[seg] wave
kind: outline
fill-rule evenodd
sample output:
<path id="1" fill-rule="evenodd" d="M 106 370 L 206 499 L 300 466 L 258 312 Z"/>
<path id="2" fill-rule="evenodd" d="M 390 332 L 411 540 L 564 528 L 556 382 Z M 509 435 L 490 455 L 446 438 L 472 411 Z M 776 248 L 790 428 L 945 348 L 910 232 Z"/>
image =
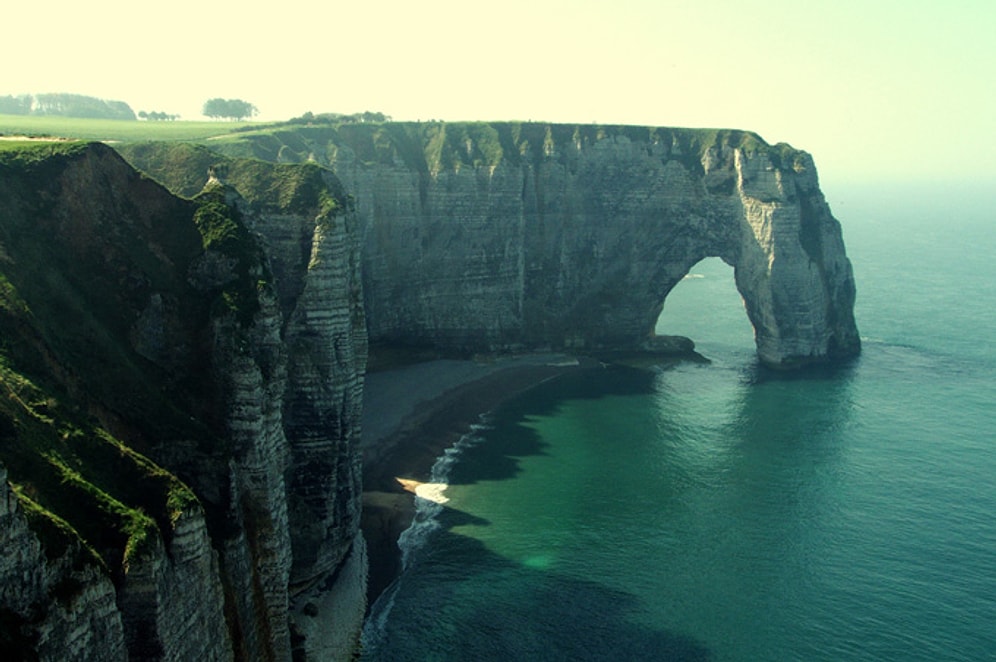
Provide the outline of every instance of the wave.
<path id="1" fill-rule="evenodd" d="M 376 651 L 378 644 L 384 640 L 386 634 L 387 622 L 395 603 L 396 597 L 400 587 L 400 580 L 395 580 L 378 598 L 371 607 L 370 612 L 363 625 L 361 636 L 361 649 L 363 653 L 360 659 L 370 659 L 371 655 Z"/>
<path id="2" fill-rule="evenodd" d="M 430 471 L 429 481 L 422 483 L 414 480 L 398 479 L 404 488 L 415 495 L 415 512 L 411 525 L 400 534 L 398 544 L 401 554 L 402 573 L 375 602 L 365 623 L 362 634 L 364 650 L 374 650 L 385 634 L 386 626 L 405 572 L 411 565 L 419 552 L 425 548 L 434 533 L 441 528 L 439 517 L 449 499 L 444 495 L 452 469 L 466 450 L 480 443 L 485 439 L 479 433 L 491 429 L 486 415 L 481 415 L 479 424 L 470 425 L 470 430 L 437 458 Z"/>
<path id="3" fill-rule="evenodd" d="M 470 430 L 437 458 L 430 471 L 430 479 L 425 483 L 412 483 L 411 488 L 415 495 L 415 514 L 411 525 L 399 536 L 398 545 L 401 551 L 402 561 L 402 572 L 409 567 L 416 553 L 424 547 L 431 536 L 441 526 L 438 518 L 448 500 L 444 493 L 449 486 L 448 481 L 453 467 L 465 450 L 479 443 L 483 440 L 479 433 L 490 428 L 486 423 L 486 416 L 481 416 L 481 423 L 472 425 Z"/>

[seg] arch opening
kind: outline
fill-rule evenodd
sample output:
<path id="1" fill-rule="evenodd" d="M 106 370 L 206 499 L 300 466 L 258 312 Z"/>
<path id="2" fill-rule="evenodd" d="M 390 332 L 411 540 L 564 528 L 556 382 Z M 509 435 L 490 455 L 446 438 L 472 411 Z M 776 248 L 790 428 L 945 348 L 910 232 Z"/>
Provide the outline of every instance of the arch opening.
<path id="1" fill-rule="evenodd" d="M 736 286 L 733 267 L 717 257 L 708 257 L 696 263 L 679 283 L 668 293 L 655 325 L 655 333 L 659 335 L 676 335 L 688 337 L 694 341 L 698 352 L 708 357 L 718 352 L 755 353 L 754 328 L 747 315 L 744 300 Z"/>

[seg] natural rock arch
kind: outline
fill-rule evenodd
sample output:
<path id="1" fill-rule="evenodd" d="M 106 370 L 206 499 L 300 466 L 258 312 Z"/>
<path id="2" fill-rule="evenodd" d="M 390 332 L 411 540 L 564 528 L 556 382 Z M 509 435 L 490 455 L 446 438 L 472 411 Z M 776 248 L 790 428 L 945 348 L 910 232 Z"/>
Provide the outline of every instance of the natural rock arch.
<path id="1" fill-rule="evenodd" d="M 356 199 L 362 238 L 366 312 L 371 340 L 425 344 L 464 350 L 568 349 L 589 350 L 637 348 L 651 335 L 667 293 L 704 257 L 718 256 L 734 267 L 735 279 L 756 333 L 757 351 L 762 362 L 781 367 L 855 356 L 860 344 L 853 316 L 855 286 L 839 228 L 819 189 L 811 156 L 783 145 L 767 146 L 755 134 L 631 128 L 585 133 L 589 127 L 531 126 L 531 144 L 523 127 L 494 126 L 503 154 L 486 166 L 475 159 L 480 150 L 466 131 L 447 158 L 424 159 L 425 130 L 410 126 L 393 129 L 394 158 L 362 163 L 357 156 L 363 145 L 339 143 L 331 164 Z"/>
<path id="2" fill-rule="evenodd" d="M 655 326 L 656 332 L 666 337 L 694 338 L 697 351 L 711 357 L 712 347 L 718 345 L 734 348 L 745 348 L 754 345 L 754 329 L 745 312 L 745 306 L 742 296 L 736 288 L 733 268 L 717 257 L 707 257 L 694 265 L 686 276 L 669 292 Z"/>

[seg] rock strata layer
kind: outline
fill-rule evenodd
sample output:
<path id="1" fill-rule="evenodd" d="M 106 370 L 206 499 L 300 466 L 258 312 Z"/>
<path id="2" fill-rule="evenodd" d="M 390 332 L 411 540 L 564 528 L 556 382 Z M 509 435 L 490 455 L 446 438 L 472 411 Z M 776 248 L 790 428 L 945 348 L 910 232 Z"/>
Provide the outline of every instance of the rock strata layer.
<path id="1" fill-rule="evenodd" d="M 839 226 L 820 191 L 811 155 L 782 144 L 770 146 L 754 133 L 731 131 L 498 123 L 494 124 L 390 123 L 301 129 L 279 147 L 251 138 L 226 148 L 277 160 L 313 159 L 331 166 L 356 200 L 362 243 L 365 307 L 371 341 L 425 345 L 466 351 L 540 349 L 589 351 L 646 347 L 667 294 L 703 257 L 719 257 L 734 267 L 735 279 L 756 334 L 757 353 L 766 364 L 786 367 L 851 357 L 861 347 L 853 315 L 855 285 Z"/>
<path id="2" fill-rule="evenodd" d="M 366 559 L 358 532 L 360 402 L 366 354 L 354 221 L 333 175 L 316 167 L 250 164 L 260 185 L 249 198 L 217 176 L 192 200 L 179 198 L 133 169 L 110 148 L 98 144 L 28 150 L 0 160 L 0 330 L 2 337 L 0 424 L 0 650 L 17 658 L 111 660 L 135 659 L 290 660 L 297 650 L 313 659 L 340 659 L 354 648 L 362 620 Z M 327 629 L 304 623 L 299 598 L 352 605 Z"/>
<path id="3" fill-rule="evenodd" d="M 822 195 L 810 155 L 744 132 L 532 124 L 332 123 L 250 134 L 205 148 L 183 145 L 46 145 L 0 152 L 0 479 L 0 657 L 69 660 L 177 659 L 234 660 L 348 659 L 355 648 L 365 606 L 367 551 L 359 533 L 361 404 L 368 342 L 428 346 L 454 352 L 688 350 L 688 345 L 652 334 L 665 297 L 697 261 L 715 255 L 732 265 L 763 362 L 780 368 L 853 357 L 861 348 L 853 315 L 855 286 L 839 227 Z"/>

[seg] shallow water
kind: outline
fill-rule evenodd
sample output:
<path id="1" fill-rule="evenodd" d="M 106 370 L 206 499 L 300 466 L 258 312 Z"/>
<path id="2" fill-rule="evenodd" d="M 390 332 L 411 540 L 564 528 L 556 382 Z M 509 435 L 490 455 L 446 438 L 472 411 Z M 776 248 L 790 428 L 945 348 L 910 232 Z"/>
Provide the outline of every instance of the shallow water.
<path id="1" fill-rule="evenodd" d="M 647 659 L 708 660 L 981 660 L 996 656 L 996 476 L 993 333 L 996 316 L 996 240 L 985 212 L 939 223 L 922 209 L 910 215 L 857 200 L 844 232 L 859 287 L 857 317 L 864 340 L 863 356 L 847 367 L 788 376 L 769 373 L 755 363 L 751 333 L 727 266 L 715 260 L 704 262 L 669 297 L 659 329 L 691 336 L 711 362 L 650 371 L 616 368 L 578 374 L 548 383 L 499 409 L 438 462 L 431 482 L 446 484 L 443 503 L 420 500 L 417 523 L 402 539 L 407 570 L 374 607 L 365 635 L 365 660 Z"/>

